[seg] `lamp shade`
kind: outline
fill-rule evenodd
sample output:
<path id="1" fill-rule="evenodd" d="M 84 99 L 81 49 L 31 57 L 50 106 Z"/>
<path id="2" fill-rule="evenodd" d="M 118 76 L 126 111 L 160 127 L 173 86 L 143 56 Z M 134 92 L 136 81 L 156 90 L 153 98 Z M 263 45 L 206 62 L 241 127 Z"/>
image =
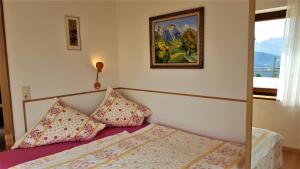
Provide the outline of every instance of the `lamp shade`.
<path id="1" fill-rule="evenodd" d="M 105 65 L 101 62 L 97 62 L 96 64 L 97 72 L 101 72 L 104 66 Z"/>

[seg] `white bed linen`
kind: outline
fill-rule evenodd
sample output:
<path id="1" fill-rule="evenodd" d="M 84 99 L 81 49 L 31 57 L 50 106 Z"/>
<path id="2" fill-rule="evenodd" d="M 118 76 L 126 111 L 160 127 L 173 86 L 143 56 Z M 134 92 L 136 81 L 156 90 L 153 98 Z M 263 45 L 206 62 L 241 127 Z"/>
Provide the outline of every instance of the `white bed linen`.
<path id="1" fill-rule="evenodd" d="M 278 164 L 271 169 L 276 168 L 283 166 L 282 165 L 282 154 L 281 149 L 279 153 L 277 149 L 276 151 L 275 148 L 281 148 L 283 137 L 279 134 L 265 129 L 257 128 L 253 127 L 252 132 L 252 153 L 251 168 L 258 168 L 258 166 L 262 164 L 259 163 L 265 163 L 262 159 L 266 160 L 270 158 L 265 158 L 268 156 L 272 156 L 272 160 L 277 160 L 272 162 L 273 164 Z M 277 152 L 276 154 L 273 152 Z M 269 163 L 271 164 L 271 162 L 268 162 Z"/>

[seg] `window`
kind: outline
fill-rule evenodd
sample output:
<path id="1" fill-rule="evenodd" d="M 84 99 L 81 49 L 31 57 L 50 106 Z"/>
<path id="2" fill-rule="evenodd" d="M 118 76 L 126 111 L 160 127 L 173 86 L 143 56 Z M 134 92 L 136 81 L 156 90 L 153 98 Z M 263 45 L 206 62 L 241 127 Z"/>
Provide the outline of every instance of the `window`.
<path id="1" fill-rule="evenodd" d="M 255 25 L 255 36 L 254 59 L 254 70 L 253 75 L 254 77 L 253 82 L 254 90 L 254 94 L 265 95 L 276 96 L 277 92 L 279 73 L 280 67 L 280 63 L 281 57 L 280 59 L 281 51 L 283 46 L 283 42 L 285 23 L 286 9 L 281 11 L 271 12 L 266 13 L 256 14 L 255 19 L 256 20 Z"/>

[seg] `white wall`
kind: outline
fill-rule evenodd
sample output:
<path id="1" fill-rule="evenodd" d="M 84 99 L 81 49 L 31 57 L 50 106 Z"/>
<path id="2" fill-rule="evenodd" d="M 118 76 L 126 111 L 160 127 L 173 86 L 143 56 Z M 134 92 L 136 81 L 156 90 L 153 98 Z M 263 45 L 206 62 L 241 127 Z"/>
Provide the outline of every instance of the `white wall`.
<path id="1" fill-rule="evenodd" d="M 110 84 L 116 87 L 118 80 L 117 50 L 116 29 L 116 19 L 115 2 L 79 1 L 4 1 L 4 8 L 9 66 L 12 100 L 14 124 L 16 138 L 19 138 L 24 132 L 22 104 L 21 87 L 27 85 L 31 86 L 31 96 L 34 98 L 93 90 L 93 84 L 95 81 L 96 71 L 92 64 L 92 60 L 101 60 L 105 64 L 103 72 L 100 79 L 104 87 Z M 80 22 L 82 46 L 82 51 L 71 51 L 66 49 L 66 34 L 64 18 L 65 15 L 72 15 L 80 17 Z"/>
<path id="2" fill-rule="evenodd" d="M 300 109 L 285 107 L 281 105 L 278 102 L 270 100 L 266 100 L 254 99 L 253 120 L 253 124 L 255 127 L 259 127 L 269 129 L 279 133 L 283 135 L 285 139 L 284 144 L 286 146 L 300 149 Z"/>
<path id="3" fill-rule="evenodd" d="M 273 101 L 268 100 L 254 99 L 253 118 L 253 126 L 257 127 L 264 128 L 275 131 L 279 133 L 285 137 L 284 145 L 290 147 L 300 149 L 300 109 L 286 107 L 282 106 L 279 102 Z M 282 7 L 287 5 L 287 0 L 258 0 L 256 4 L 256 10 L 266 10 L 266 9 Z"/>
<path id="4" fill-rule="evenodd" d="M 287 0 L 256 0 L 256 10 L 263 10 L 267 9 L 274 8 L 282 7 L 287 5 Z"/>
<path id="5" fill-rule="evenodd" d="M 247 66 L 248 34 L 248 1 L 233 1 L 229 2 L 213 1 L 199 1 L 171 2 L 154 2 L 142 2 L 117 2 L 118 35 L 119 71 L 120 83 L 123 87 L 127 87 L 158 90 L 224 97 L 240 99 L 246 99 Z M 205 6 L 205 12 L 204 69 L 178 70 L 180 69 L 150 69 L 149 36 L 149 17 L 202 6 Z M 142 99 L 146 105 L 151 105 L 157 114 L 164 116 L 173 114 L 176 118 L 167 120 L 163 122 L 173 126 L 179 126 L 184 129 L 193 130 L 198 129 L 198 133 L 219 137 L 226 139 L 244 141 L 245 135 L 245 104 L 235 103 L 224 101 L 220 102 L 215 100 L 210 100 L 206 102 L 202 99 L 195 101 L 173 98 L 166 98 L 162 96 L 153 97 L 148 93 L 143 93 L 143 97 L 134 92 L 126 91 L 126 94 L 137 99 Z M 169 109 L 161 108 L 167 105 Z M 235 108 L 228 109 L 228 105 Z M 158 100 L 153 101 L 154 97 Z M 190 121 L 191 117 L 195 118 Z M 180 101 L 185 103 L 180 104 Z"/>
<path id="6" fill-rule="evenodd" d="M 248 48 L 248 1 L 233 1 L 229 2 L 211 1 L 158 2 L 150 1 L 130 2 L 114 1 L 110 2 L 84 1 L 45 1 L 41 2 L 37 1 L 5 1 L 4 6 L 7 40 L 8 56 L 10 67 L 10 74 L 16 139 L 20 137 L 24 132 L 22 109 L 21 87 L 28 84 L 31 88 L 32 98 L 64 94 L 92 90 L 95 77 L 95 70 L 91 63 L 92 57 L 99 57 L 105 64 L 101 81 L 105 87 L 109 84 L 116 86 L 160 90 L 239 99 L 246 99 L 247 62 Z M 163 122 L 172 126 L 197 132 L 202 134 L 235 141 L 245 141 L 245 125 L 246 103 L 237 102 L 181 97 L 160 96 L 146 93 L 123 91 L 127 96 L 139 100 L 153 109 L 156 113 L 152 119 L 158 122 Z M 148 17 L 201 6 L 205 6 L 205 44 L 204 69 L 181 70 L 177 69 L 168 70 L 164 69 L 150 69 L 149 57 L 149 42 Z M 82 44 L 82 51 L 66 51 L 66 40 L 64 20 L 64 15 L 74 15 L 80 17 Z M 170 114 L 176 118 L 168 118 Z"/>
<path id="7" fill-rule="evenodd" d="M 245 103 L 241 102 L 230 102 L 219 100 L 200 98 L 180 96 L 134 91 L 122 90 L 123 94 L 127 97 L 144 104 L 150 108 L 154 112 L 149 120 L 151 122 L 162 124 L 206 136 L 227 140 L 231 140 L 243 142 L 245 138 L 244 136 L 245 128 Z"/>

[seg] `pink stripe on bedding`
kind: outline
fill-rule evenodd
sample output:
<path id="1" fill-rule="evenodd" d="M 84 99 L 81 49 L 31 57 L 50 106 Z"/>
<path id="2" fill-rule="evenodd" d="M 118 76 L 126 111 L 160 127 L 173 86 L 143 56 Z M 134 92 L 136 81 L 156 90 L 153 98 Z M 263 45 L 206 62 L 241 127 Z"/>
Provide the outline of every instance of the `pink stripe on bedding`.
<path id="1" fill-rule="evenodd" d="M 3 152 L 0 152 L 0 169 L 6 169 L 13 166 L 32 160 L 45 156 L 60 152 L 80 145 L 88 143 L 95 140 L 99 139 L 119 133 L 124 131 L 133 132 L 142 128 L 148 125 L 149 124 L 144 124 L 144 125 L 137 127 L 116 127 L 106 128 L 99 132 L 97 136 L 92 139 L 88 141 L 76 142 L 71 142 L 61 143 L 43 146 L 25 149 L 21 149 L 11 150 Z"/>

